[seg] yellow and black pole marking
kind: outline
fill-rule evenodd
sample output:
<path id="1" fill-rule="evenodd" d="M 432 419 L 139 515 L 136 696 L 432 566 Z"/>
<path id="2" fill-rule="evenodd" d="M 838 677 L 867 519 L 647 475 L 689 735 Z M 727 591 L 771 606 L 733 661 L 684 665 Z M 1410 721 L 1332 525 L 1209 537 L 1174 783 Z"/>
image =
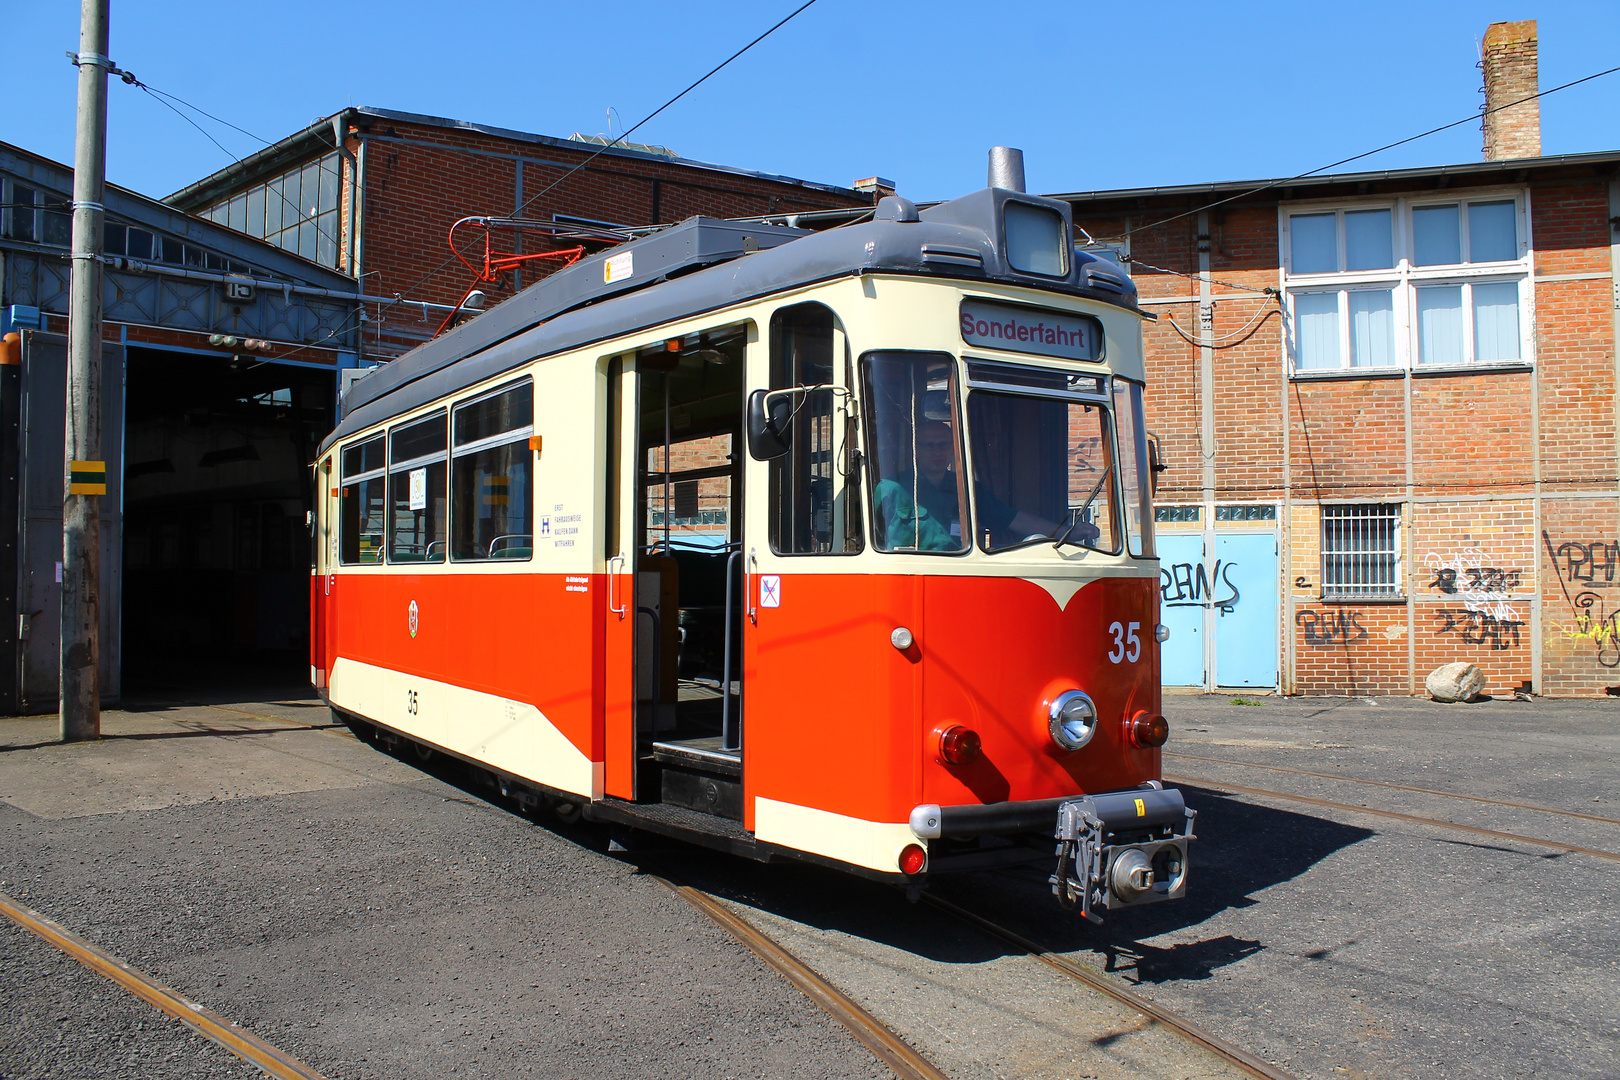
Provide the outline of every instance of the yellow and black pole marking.
<path id="1" fill-rule="evenodd" d="M 70 461 L 69 472 L 69 495 L 107 495 L 106 472 L 106 463 L 102 461 Z"/>
<path id="2" fill-rule="evenodd" d="M 316 1070 L 210 1010 L 186 998 L 166 985 L 139 971 L 37 912 L 0 894 L 0 913 L 19 926 L 32 932 L 92 970 L 96 971 L 163 1012 L 179 1020 L 277 1080 L 326 1080 Z"/>

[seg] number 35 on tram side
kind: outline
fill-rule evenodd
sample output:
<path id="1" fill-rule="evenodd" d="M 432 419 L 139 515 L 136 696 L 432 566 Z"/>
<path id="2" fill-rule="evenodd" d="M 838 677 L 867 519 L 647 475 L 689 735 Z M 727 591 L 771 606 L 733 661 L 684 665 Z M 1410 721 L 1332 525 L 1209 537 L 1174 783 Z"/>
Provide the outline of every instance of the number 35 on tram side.
<path id="1" fill-rule="evenodd" d="M 1128 274 L 1074 246 L 1069 207 L 1006 182 L 926 209 L 891 195 L 863 222 L 817 232 L 773 224 L 696 218 L 584 259 L 355 383 L 317 461 L 317 562 L 312 579 L 312 678 L 334 711 L 363 734 L 465 759 L 523 802 L 760 858 L 797 857 L 918 889 L 930 874 L 1047 859 L 1058 900 L 1086 913 L 1183 895 L 1193 812 L 1160 779 L 1159 601 L 1143 399 L 1142 312 Z"/>

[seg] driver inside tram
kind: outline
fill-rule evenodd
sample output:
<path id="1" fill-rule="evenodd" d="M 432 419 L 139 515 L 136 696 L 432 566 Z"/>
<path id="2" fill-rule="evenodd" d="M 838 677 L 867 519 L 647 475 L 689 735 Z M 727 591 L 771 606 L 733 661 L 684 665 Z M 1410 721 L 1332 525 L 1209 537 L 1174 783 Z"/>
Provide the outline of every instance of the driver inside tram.
<path id="1" fill-rule="evenodd" d="M 957 551 L 963 548 L 958 478 L 955 473 L 956 441 L 952 427 L 944 421 L 922 419 L 917 424 L 915 436 L 917 470 L 879 481 L 874 492 L 891 544 L 915 534 L 917 551 Z M 980 527 L 992 533 L 1025 537 L 1054 535 L 1061 526 L 1036 515 L 1011 507 L 996 497 L 983 482 L 975 485 L 975 499 Z"/>

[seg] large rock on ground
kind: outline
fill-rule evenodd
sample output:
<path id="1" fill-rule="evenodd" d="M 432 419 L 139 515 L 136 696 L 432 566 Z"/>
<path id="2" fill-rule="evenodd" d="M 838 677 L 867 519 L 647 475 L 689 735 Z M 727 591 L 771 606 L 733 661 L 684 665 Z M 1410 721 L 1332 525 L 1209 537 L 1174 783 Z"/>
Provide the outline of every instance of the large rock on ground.
<path id="1" fill-rule="evenodd" d="M 1487 681 L 1485 675 L 1477 665 L 1463 662 L 1454 662 L 1440 666 L 1427 676 L 1424 687 L 1435 701 L 1454 703 L 1472 701 L 1482 694 Z"/>

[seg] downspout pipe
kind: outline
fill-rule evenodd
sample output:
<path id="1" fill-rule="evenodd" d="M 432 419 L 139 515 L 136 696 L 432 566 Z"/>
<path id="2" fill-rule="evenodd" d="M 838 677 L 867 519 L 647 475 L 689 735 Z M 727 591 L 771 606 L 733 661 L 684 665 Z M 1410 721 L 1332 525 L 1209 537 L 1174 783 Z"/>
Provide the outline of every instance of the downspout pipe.
<path id="1" fill-rule="evenodd" d="M 357 157 L 346 148 L 345 129 L 349 111 L 345 110 L 333 115 L 330 122 L 336 150 L 349 167 L 349 246 L 346 271 L 351 277 L 357 274 L 357 251 L 359 214 L 358 209 L 359 194 L 358 175 L 359 165 Z"/>

